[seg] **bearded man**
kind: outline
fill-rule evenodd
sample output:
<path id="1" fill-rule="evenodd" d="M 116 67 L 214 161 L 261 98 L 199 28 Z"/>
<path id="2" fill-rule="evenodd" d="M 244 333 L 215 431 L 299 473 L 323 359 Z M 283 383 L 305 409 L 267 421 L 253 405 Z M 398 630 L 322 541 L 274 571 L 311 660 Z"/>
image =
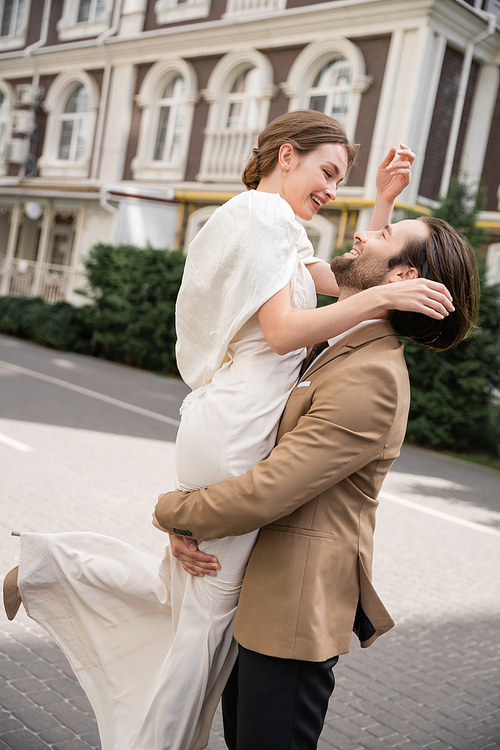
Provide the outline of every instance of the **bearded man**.
<path id="1" fill-rule="evenodd" d="M 444 284 L 451 293 L 455 310 L 441 321 L 423 314 L 386 311 L 314 349 L 283 413 L 274 451 L 245 475 L 193 493 L 176 491 L 160 496 L 156 509 L 157 523 L 171 534 L 173 553 L 191 574 L 200 575 L 214 569 L 214 558 L 197 550 L 194 541 L 239 535 L 262 528 L 249 561 L 234 622 L 234 636 L 239 645 L 239 655 L 223 696 L 225 738 L 229 750 L 315 750 L 335 681 L 332 669 L 341 654 L 348 653 L 353 630 L 364 649 L 395 625 L 371 583 L 375 516 L 381 484 L 399 452 L 405 435 L 410 397 L 409 381 L 399 334 L 441 351 L 459 343 L 471 329 L 477 316 L 478 280 L 474 254 L 457 232 L 439 219 L 422 218 L 385 226 L 382 230 L 356 233 L 353 250 L 331 261 L 342 299 L 377 284 L 398 283 L 421 276 Z"/>

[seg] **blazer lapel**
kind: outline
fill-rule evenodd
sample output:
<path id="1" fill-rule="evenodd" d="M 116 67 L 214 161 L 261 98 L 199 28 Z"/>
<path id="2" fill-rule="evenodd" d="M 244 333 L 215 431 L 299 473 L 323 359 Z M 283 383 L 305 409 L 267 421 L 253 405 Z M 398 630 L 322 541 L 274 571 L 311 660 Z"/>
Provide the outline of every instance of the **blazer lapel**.
<path id="1" fill-rule="evenodd" d="M 389 321 L 385 319 L 375 321 L 356 329 L 342 338 L 320 354 L 301 378 L 308 376 L 321 368 L 334 359 L 374 340 L 388 336 L 395 335 L 395 331 Z"/>

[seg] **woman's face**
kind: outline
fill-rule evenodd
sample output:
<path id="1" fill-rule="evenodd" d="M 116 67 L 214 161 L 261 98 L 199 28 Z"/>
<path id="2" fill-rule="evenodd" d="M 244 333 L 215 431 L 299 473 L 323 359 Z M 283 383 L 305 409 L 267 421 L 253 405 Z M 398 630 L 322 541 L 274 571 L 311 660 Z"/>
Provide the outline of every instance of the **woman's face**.
<path id="1" fill-rule="evenodd" d="M 344 145 L 334 143 L 320 145 L 313 151 L 303 156 L 298 156 L 294 150 L 283 152 L 282 157 L 287 175 L 283 178 L 280 194 L 290 205 L 296 215 L 305 220 L 310 220 L 322 206 L 331 201 L 335 200 L 338 185 L 345 176 L 348 162 L 346 151 Z"/>

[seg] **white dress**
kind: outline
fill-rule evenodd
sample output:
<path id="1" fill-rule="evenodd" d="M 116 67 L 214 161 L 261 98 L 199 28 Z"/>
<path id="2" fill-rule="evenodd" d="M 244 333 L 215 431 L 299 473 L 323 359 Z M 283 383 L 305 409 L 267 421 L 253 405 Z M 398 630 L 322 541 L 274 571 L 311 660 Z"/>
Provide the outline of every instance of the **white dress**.
<path id="1" fill-rule="evenodd" d="M 19 589 L 28 614 L 48 630 L 67 657 L 95 711 L 103 750 L 202 750 L 207 744 L 213 715 L 236 655 L 231 626 L 246 565 L 258 531 L 246 535 L 204 542 L 199 547 L 217 556 L 222 566 L 216 577 L 190 577 L 172 555 L 168 545 L 162 561 L 116 539 L 91 533 L 21 534 Z M 191 490 L 241 474 L 268 455 L 274 444 L 278 422 L 290 390 L 296 382 L 304 349 L 279 357 L 267 345 L 255 313 L 264 302 L 290 280 L 294 310 L 315 307 L 315 289 L 305 263 L 313 262 L 312 247 L 288 204 L 277 195 L 250 191 L 237 196 L 215 212 L 191 246 L 178 304 L 179 367 L 186 380 L 197 388 L 184 401 L 176 449 L 178 485 Z M 224 259 L 213 245 L 215 241 L 223 241 Z M 255 274 L 255 263 L 260 264 L 261 274 Z"/>

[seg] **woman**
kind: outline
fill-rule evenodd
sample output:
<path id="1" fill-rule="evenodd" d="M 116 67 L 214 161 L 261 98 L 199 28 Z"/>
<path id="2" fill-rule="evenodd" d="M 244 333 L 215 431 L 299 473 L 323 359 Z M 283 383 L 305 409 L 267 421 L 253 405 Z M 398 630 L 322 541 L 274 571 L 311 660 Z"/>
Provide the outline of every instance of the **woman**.
<path id="1" fill-rule="evenodd" d="M 329 308 L 314 309 L 316 291 L 336 295 L 337 288 L 328 264 L 316 260 L 303 228 L 294 217 L 310 220 L 320 206 L 336 197 L 336 189 L 354 161 L 355 153 L 340 125 L 324 114 L 306 110 L 283 115 L 265 128 L 242 177 L 249 190 L 218 209 L 192 243 L 178 300 L 178 360 L 181 373 L 195 391 L 185 400 L 176 448 L 179 485 L 190 490 L 242 473 L 271 452 L 280 413 L 298 374 L 306 346 L 342 332 L 383 309 L 419 311 L 440 319 L 453 307 L 443 285 L 423 280 L 393 285 L 368 290 Z M 234 660 L 231 625 L 246 564 L 257 534 L 211 541 L 203 546 L 219 559 L 220 571 L 217 576 L 189 577 L 167 549 L 162 562 L 114 539 L 93 534 L 22 535 L 18 587 L 27 613 L 47 629 L 65 652 L 96 712 L 103 750 L 199 750 L 207 744 L 212 716 Z M 398 156 L 393 148 L 379 170 L 377 200 L 371 227 L 382 228 L 389 220 L 395 198 L 408 182 L 413 153 L 404 146 Z M 7 580 L 6 601 L 9 618 L 18 608 L 15 572 Z"/>

